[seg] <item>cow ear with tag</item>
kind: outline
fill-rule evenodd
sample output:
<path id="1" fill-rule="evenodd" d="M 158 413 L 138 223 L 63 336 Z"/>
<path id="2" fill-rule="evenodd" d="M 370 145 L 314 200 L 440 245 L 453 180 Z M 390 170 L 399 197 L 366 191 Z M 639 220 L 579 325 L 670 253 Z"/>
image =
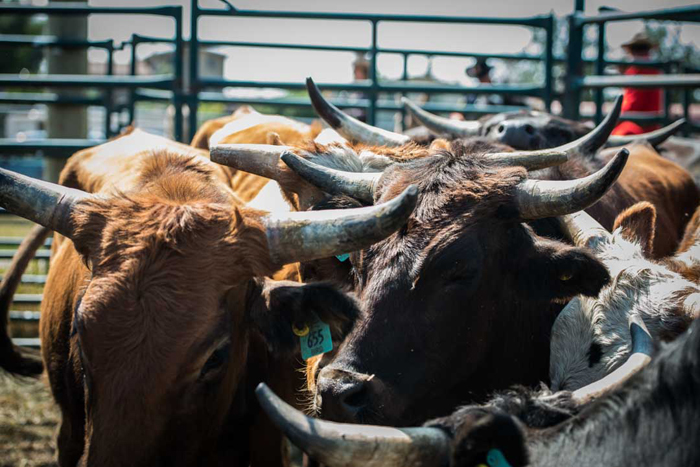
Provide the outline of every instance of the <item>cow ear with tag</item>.
<path id="1" fill-rule="evenodd" d="M 449 416 L 426 423 L 427 426 L 438 427 L 448 432 L 452 438 L 452 458 L 450 465 L 462 466 L 475 465 L 490 467 L 512 467 L 528 465 L 528 457 L 523 429 L 518 421 L 513 417 L 496 409 L 484 409 L 483 407 L 465 406 Z"/>
<path id="2" fill-rule="evenodd" d="M 555 301 L 569 299 L 577 295 L 596 296 L 604 285 L 610 281 L 610 275 L 604 264 L 586 249 L 571 246 L 558 242 L 539 238 L 535 242 L 528 254 L 523 254 L 517 269 L 517 280 L 519 288 L 534 299 Z"/>
<path id="3" fill-rule="evenodd" d="M 265 340 L 271 351 L 282 352 L 299 352 L 300 341 L 306 340 L 307 346 L 306 352 L 308 357 L 315 350 L 327 348 L 329 337 L 336 341 L 342 340 L 352 328 L 359 314 L 359 309 L 352 298 L 329 284 L 323 283 L 309 283 L 305 284 L 288 281 L 275 281 L 267 278 L 256 280 L 255 297 L 249 310 L 249 318 Z M 322 324 L 328 325 L 327 331 Z"/>

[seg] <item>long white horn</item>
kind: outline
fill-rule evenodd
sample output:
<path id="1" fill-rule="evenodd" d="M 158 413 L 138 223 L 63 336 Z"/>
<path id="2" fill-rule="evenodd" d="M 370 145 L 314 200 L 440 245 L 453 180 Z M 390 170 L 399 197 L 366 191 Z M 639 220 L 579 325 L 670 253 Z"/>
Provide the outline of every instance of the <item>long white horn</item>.
<path id="1" fill-rule="evenodd" d="M 71 216 L 77 203 L 92 196 L 88 193 L 52 183 L 34 179 L 5 169 L 0 169 L 0 205 L 6 210 L 57 232 L 69 238 L 73 238 L 74 228 Z"/>
<path id="2" fill-rule="evenodd" d="M 573 392 L 573 399 L 580 404 L 586 403 L 620 386 L 632 376 L 647 365 L 651 361 L 651 357 L 653 350 L 653 341 L 649 332 L 644 322 L 637 313 L 629 315 L 628 320 L 631 337 L 632 350 L 628 359 L 624 364 L 614 371 L 603 378 Z"/>
<path id="3" fill-rule="evenodd" d="M 474 121 L 463 121 L 453 120 L 430 113 L 424 110 L 407 98 L 403 97 L 401 100 L 406 110 L 420 123 L 433 133 L 439 136 L 445 136 L 453 138 L 463 138 L 467 137 L 478 136 L 481 128 L 481 124 L 478 120 Z"/>
<path id="4" fill-rule="evenodd" d="M 408 136 L 392 132 L 366 124 L 344 113 L 324 98 L 318 88 L 309 76 L 306 81 L 307 88 L 313 107 L 318 115 L 341 135 L 351 142 L 371 145 L 395 147 L 405 145 L 411 141 Z"/>
<path id="5" fill-rule="evenodd" d="M 315 186 L 332 195 L 347 195 L 367 203 L 373 203 L 374 197 L 374 189 L 377 182 L 382 176 L 381 172 L 364 173 L 348 172 L 324 167 L 309 161 L 290 152 L 286 152 L 281 157 L 282 161 L 301 177 Z"/>
<path id="6" fill-rule="evenodd" d="M 620 136 L 614 135 L 609 138 L 606 145 L 608 147 L 614 147 L 637 143 L 640 142 L 647 142 L 654 147 L 662 143 L 667 139 L 677 133 L 679 129 L 685 125 L 686 119 L 682 118 L 667 126 L 654 131 L 638 135 Z"/>
<path id="7" fill-rule="evenodd" d="M 256 395 L 263 409 L 271 419 L 293 443 L 314 459 L 329 467 L 429 467 L 449 466 L 450 439 L 444 431 L 431 427 L 409 428 L 398 428 L 364 425 L 343 424 L 315 419 L 306 416 L 283 401 L 263 383 L 256 388 Z"/>
<path id="8" fill-rule="evenodd" d="M 417 188 L 412 184 L 398 196 L 384 203 L 360 208 L 283 213 L 273 213 L 264 218 L 271 259 L 276 263 L 283 264 L 330 257 L 364 249 L 392 234 L 404 225 L 410 216 L 417 202 Z"/>
<path id="9" fill-rule="evenodd" d="M 585 209 L 595 203 L 607 192 L 617 179 L 624 168 L 630 152 L 623 148 L 616 155 L 604 168 L 584 178 L 573 180 L 524 180 L 518 185 L 516 197 L 521 220 L 529 220 L 566 215 Z"/>

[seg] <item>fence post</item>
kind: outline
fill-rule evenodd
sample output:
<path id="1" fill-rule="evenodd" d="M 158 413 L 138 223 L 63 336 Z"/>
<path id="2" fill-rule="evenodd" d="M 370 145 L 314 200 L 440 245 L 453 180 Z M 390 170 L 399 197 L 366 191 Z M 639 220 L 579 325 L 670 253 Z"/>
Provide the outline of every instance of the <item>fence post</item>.
<path id="1" fill-rule="evenodd" d="M 174 79 L 172 87 L 173 98 L 172 103 L 174 107 L 174 139 L 183 143 L 183 126 L 182 103 L 183 75 L 183 52 L 182 29 L 182 7 L 177 7 L 175 18 L 175 43 L 174 66 Z"/>
<path id="2" fill-rule="evenodd" d="M 563 113 L 565 117 L 573 120 L 577 120 L 579 116 L 580 98 L 580 89 L 577 81 L 582 72 L 582 58 L 583 26 L 578 24 L 579 13 L 575 12 L 568 16 L 569 34 L 569 40 L 567 54 L 567 66 L 565 84 L 565 93 L 563 99 Z M 582 0 L 577 0 L 577 6 L 583 3 Z"/>
<path id="3" fill-rule="evenodd" d="M 60 104 L 49 104 L 48 109 L 47 132 L 49 138 L 87 138 L 88 115 L 86 106 L 75 106 Z M 48 74 L 87 74 L 87 48 L 48 48 Z M 62 39 L 87 40 L 87 16 L 70 17 L 61 15 L 57 16 L 50 15 L 47 23 L 48 33 Z M 65 163 L 65 158 L 49 157 L 44 156 L 43 179 L 56 182 Z M 64 91 L 56 90 L 60 94 L 77 96 L 82 94 L 82 89 L 68 89 Z M 56 4 L 64 2 L 64 0 L 54 0 L 50 2 Z"/>
<path id="4" fill-rule="evenodd" d="M 191 18 L 189 48 L 189 68 L 188 72 L 189 80 L 187 92 L 188 113 L 188 122 L 189 140 L 191 141 L 197 129 L 198 97 L 199 90 L 198 59 L 198 27 L 199 9 L 198 0 L 191 0 Z"/>
<path id="5" fill-rule="evenodd" d="M 137 72 L 137 64 L 136 51 L 139 40 L 138 36 L 134 34 L 131 39 L 130 76 L 136 76 Z M 128 125 L 135 125 L 135 103 L 136 102 L 135 95 L 135 89 L 130 87 L 129 92 Z"/>
<path id="6" fill-rule="evenodd" d="M 555 23 L 553 14 L 551 12 L 546 24 L 545 65 L 545 87 L 543 99 L 546 111 L 551 111 L 551 105 L 553 89 L 553 77 L 554 55 L 553 46 L 554 48 L 554 33 Z"/>
<path id="7" fill-rule="evenodd" d="M 105 117 L 105 139 L 109 139 L 112 133 L 111 128 L 111 119 L 113 107 L 113 94 L 111 88 L 107 88 L 104 93 Z M 108 56 L 107 67 L 107 76 L 113 76 L 114 68 L 114 62 L 113 58 L 114 54 L 114 44 L 112 40 L 110 40 L 107 49 Z"/>
<path id="8" fill-rule="evenodd" d="M 596 60 L 596 75 L 603 75 L 605 67 L 605 45 L 606 41 L 605 34 L 605 23 L 600 23 L 598 26 L 598 54 Z M 595 90 L 595 102 L 596 106 L 595 121 L 596 125 L 601 122 L 603 117 L 604 89 L 600 88 Z"/>
<path id="9" fill-rule="evenodd" d="M 371 81 L 371 87 L 369 93 L 369 97 L 370 105 L 367 114 L 367 122 L 371 125 L 376 125 L 376 105 L 378 86 L 377 63 L 377 28 L 378 20 L 372 20 L 371 23 L 372 28 L 371 47 L 370 77 Z"/>

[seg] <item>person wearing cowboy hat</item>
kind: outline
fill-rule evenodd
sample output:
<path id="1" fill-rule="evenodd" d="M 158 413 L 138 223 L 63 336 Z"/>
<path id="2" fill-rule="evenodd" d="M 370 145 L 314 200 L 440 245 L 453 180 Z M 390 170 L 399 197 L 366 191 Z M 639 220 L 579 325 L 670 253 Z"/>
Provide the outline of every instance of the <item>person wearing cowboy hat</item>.
<path id="1" fill-rule="evenodd" d="M 662 92 L 660 88 L 625 88 L 623 96 L 622 115 L 635 113 L 660 114 L 662 110 Z M 634 35 L 632 39 L 621 46 L 633 61 L 644 61 L 650 59 L 650 53 L 659 47 L 645 32 L 640 32 Z M 627 135 L 640 134 L 657 129 L 659 125 L 642 125 L 629 121 L 622 121 L 613 131 L 613 135 Z M 659 69 L 647 67 L 641 65 L 633 64 L 624 69 L 624 75 L 630 76 L 635 75 L 656 75 L 662 73 Z"/>

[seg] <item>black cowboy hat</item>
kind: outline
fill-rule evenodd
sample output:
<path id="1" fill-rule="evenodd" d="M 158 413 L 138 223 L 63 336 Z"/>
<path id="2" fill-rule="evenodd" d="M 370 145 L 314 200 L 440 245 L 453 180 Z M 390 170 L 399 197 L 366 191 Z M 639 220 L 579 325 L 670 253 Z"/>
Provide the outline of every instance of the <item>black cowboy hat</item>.
<path id="1" fill-rule="evenodd" d="M 658 44 L 651 39 L 646 32 L 637 32 L 631 40 L 625 43 L 621 44 L 621 47 L 628 50 L 651 50 L 657 48 Z"/>
<path id="2" fill-rule="evenodd" d="M 492 67 L 487 64 L 487 58 L 477 58 L 475 64 L 470 67 L 466 68 L 465 72 L 468 76 L 477 78 L 485 76 L 489 74 L 492 68 Z"/>

